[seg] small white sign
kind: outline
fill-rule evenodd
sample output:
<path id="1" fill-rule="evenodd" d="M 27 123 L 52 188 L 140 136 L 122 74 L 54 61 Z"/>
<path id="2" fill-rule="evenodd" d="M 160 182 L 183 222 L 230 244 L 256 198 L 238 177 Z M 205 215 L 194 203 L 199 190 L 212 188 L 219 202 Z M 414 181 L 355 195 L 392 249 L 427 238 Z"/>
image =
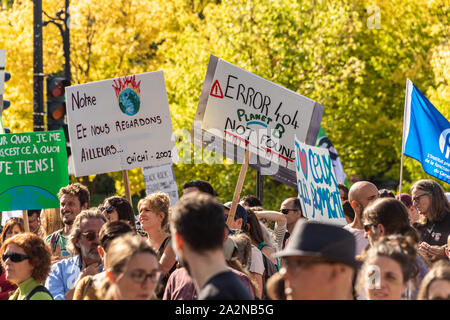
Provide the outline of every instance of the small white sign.
<path id="1" fill-rule="evenodd" d="M 149 166 L 156 166 L 169 163 L 178 159 L 163 73 L 162 71 L 157 71 L 67 87 L 65 92 L 67 109 L 69 133 L 71 143 L 75 176 L 83 176 Z"/>
<path id="2" fill-rule="evenodd" d="M 16 217 L 23 218 L 23 211 L 21 210 L 16 210 L 12 211 L 3 211 L 2 214 L 2 219 L 1 223 L 3 227 L 9 219 Z"/>
<path id="3" fill-rule="evenodd" d="M 342 226 L 347 224 L 344 214 L 340 198 L 337 180 L 328 149 L 311 146 L 301 142 L 296 137 L 294 142 L 296 160 L 295 162 L 297 178 L 298 197 L 301 200 L 304 216 L 309 219 L 336 224 Z"/>
<path id="4" fill-rule="evenodd" d="M 168 194 L 170 199 L 170 206 L 174 206 L 177 202 L 179 198 L 176 180 L 175 178 L 172 164 L 167 164 L 162 166 L 152 167 L 146 167 L 142 168 L 146 190 L 147 195 L 157 192 L 163 192 Z"/>

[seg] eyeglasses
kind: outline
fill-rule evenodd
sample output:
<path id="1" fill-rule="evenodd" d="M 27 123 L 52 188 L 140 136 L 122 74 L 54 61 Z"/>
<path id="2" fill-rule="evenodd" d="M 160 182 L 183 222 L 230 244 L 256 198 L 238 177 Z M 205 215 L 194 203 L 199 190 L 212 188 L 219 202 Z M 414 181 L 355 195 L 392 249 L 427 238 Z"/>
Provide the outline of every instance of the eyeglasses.
<path id="1" fill-rule="evenodd" d="M 417 202 L 420 201 L 420 198 L 426 195 L 429 195 L 429 193 L 423 193 L 423 194 L 413 197 L 412 200 L 413 202 Z"/>
<path id="2" fill-rule="evenodd" d="M 136 270 L 129 272 L 127 275 L 135 282 L 141 284 L 145 283 L 146 280 L 150 278 L 151 282 L 155 283 L 159 282 L 162 277 L 164 271 L 160 270 L 154 270 L 150 273 L 146 273 L 142 270 Z"/>
<path id="3" fill-rule="evenodd" d="M 6 253 L 2 255 L 2 259 L 4 263 L 5 262 L 9 259 L 8 258 L 13 262 L 16 263 L 21 262 L 26 259 L 29 259 L 29 256 L 25 254 L 17 253 L 12 253 L 6 254 Z"/>
<path id="4" fill-rule="evenodd" d="M 81 233 L 81 235 L 85 236 L 88 241 L 94 241 L 98 235 L 98 233 L 94 231 L 86 231 L 88 232 Z"/>
<path id="5" fill-rule="evenodd" d="M 291 211 L 296 211 L 299 209 L 280 209 L 280 212 L 284 214 L 288 214 L 290 210 Z"/>
<path id="6" fill-rule="evenodd" d="M 366 223 L 368 224 L 364 224 L 364 231 L 368 233 L 372 232 L 371 231 L 371 227 L 374 227 L 378 225 L 376 224 Z"/>
<path id="7" fill-rule="evenodd" d="M 102 212 L 105 211 L 109 214 L 116 208 L 113 206 L 108 206 L 110 207 L 105 208 L 107 207 L 101 207 L 98 209 Z"/>

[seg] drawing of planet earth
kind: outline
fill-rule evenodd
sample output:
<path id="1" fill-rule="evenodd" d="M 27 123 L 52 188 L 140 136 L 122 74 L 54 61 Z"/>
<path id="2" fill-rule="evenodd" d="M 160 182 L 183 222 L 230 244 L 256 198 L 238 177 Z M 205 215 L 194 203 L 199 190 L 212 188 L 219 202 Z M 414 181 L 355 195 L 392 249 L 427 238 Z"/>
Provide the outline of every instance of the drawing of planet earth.
<path id="1" fill-rule="evenodd" d="M 139 111 L 140 107 L 140 99 L 138 95 L 135 91 L 130 88 L 126 88 L 120 93 L 119 98 L 119 105 L 122 112 L 126 114 L 131 116 L 136 114 Z"/>
<path id="2" fill-rule="evenodd" d="M 31 209 L 50 208 L 55 208 L 59 207 L 59 202 L 56 196 L 48 191 L 44 189 L 34 186 L 17 186 L 0 193 L 0 211 L 21 210 Z"/>

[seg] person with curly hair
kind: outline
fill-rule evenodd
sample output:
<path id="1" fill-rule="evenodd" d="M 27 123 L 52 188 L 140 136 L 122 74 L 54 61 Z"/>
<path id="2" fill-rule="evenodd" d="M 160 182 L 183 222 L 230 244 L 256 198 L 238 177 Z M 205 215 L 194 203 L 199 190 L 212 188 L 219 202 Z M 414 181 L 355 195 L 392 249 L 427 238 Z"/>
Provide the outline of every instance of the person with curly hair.
<path id="1" fill-rule="evenodd" d="M 134 212 L 132 206 L 129 201 L 122 197 L 116 196 L 113 196 L 106 198 L 101 206 L 99 206 L 99 210 L 105 215 L 106 219 L 110 222 L 115 221 L 119 221 L 119 220 L 128 222 L 134 229 L 136 226 L 136 222 Z"/>
<path id="2" fill-rule="evenodd" d="M 358 286 L 358 292 L 370 300 L 401 300 L 407 290 L 409 280 L 413 279 L 418 273 L 418 269 L 415 262 L 416 256 L 416 242 L 410 237 L 396 234 L 381 238 L 373 243 L 370 248 L 365 253 L 364 263 L 359 273 Z"/>
<path id="3" fill-rule="evenodd" d="M 10 296 L 9 300 L 54 300 L 49 291 L 42 285 L 45 281 L 50 271 L 51 265 L 51 254 L 49 249 L 40 237 L 30 232 L 19 234 L 6 240 L 2 245 L 0 251 L 2 258 L 2 265 L 5 270 L 7 280 L 17 285 L 18 289 Z"/>

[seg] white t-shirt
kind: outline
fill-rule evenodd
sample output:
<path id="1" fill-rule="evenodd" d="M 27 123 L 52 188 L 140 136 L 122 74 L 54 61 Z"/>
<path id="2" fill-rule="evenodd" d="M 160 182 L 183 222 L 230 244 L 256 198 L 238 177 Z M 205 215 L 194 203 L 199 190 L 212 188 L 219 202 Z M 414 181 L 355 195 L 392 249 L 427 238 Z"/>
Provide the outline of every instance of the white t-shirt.
<path id="1" fill-rule="evenodd" d="M 262 253 L 257 247 L 252 244 L 251 247 L 251 254 L 249 271 L 252 272 L 257 273 L 262 275 L 264 273 L 265 269 L 263 260 Z"/>
<path id="2" fill-rule="evenodd" d="M 345 229 L 353 234 L 355 238 L 356 244 L 356 251 L 355 255 L 359 255 L 368 244 L 369 244 L 368 239 L 364 238 L 364 230 L 362 229 L 357 229 L 350 227 L 349 223 L 348 225 L 344 226 L 344 230 Z"/>

